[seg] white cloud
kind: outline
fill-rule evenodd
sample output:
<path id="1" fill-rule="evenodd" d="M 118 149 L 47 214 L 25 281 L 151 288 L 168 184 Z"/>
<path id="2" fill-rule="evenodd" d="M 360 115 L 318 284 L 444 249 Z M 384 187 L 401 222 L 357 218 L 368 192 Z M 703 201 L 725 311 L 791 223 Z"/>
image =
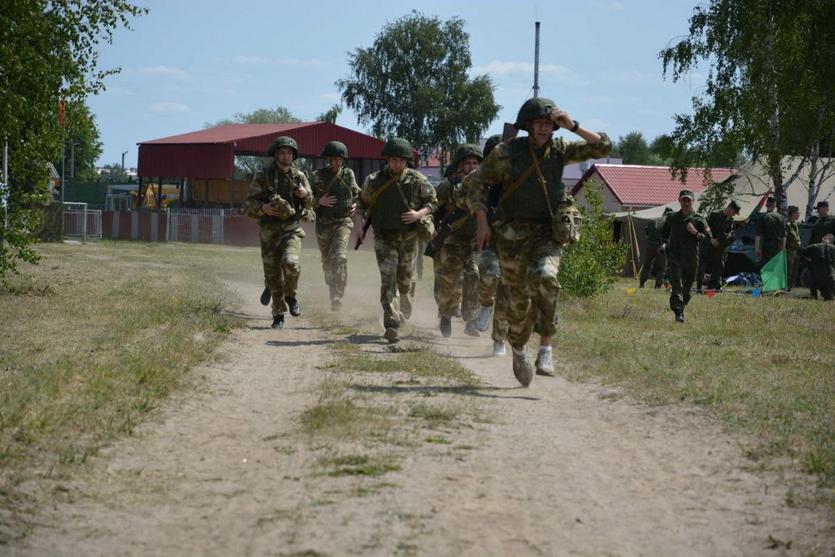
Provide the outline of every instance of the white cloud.
<path id="1" fill-rule="evenodd" d="M 322 60 L 316 59 L 279 58 L 274 57 L 252 56 L 238 55 L 226 60 L 228 63 L 248 65 L 287 65 L 313 67 L 324 67 L 330 64 Z"/>
<path id="2" fill-rule="evenodd" d="M 493 76 L 503 76 L 526 75 L 532 79 L 534 71 L 534 64 L 529 62 L 519 62 L 494 60 L 487 64 L 472 68 L 472 73 L 477 74 L 487 74 Z M 588 82 L 573 70 L 564 66 L 553 64 L 541 64 L 539 68 L 540 73 L 540 77 L 553 79 L 557 82 L 564 84 L 577 85 L 582 85 Z"/>
<path id="3" fill-rule="evenodd" d="M 340 102 L 341 98 L 340 94 L 336 93 L 326 93 L 318 96 L 317 99 L 321 101 L 328 102 Z"/>
<path id="4" fill-rule="evenodd" d="M 188 73 L 184 70 L 179 68 L 162 65 L 155 66 L 137 68 L 136 71 L 145 75 L 150 75 L 162 77 L 186 77 Z"/>
<path id="5" fill-rule="evenodd" d="M 190 112 L 191 108 L 185 104 L 174 102 L 157 102 L 159 103 L 154 103 L 148 108 L 149 112 L 157 114 L 169 114 Z"/>
<path id="6" fill-rule="evenodd" d="M 590 5 L 595 8 L 610 11 L 623 11 L 624 7 L 622 3 L 618 1 L 614 0 L 591 0 Z"/>

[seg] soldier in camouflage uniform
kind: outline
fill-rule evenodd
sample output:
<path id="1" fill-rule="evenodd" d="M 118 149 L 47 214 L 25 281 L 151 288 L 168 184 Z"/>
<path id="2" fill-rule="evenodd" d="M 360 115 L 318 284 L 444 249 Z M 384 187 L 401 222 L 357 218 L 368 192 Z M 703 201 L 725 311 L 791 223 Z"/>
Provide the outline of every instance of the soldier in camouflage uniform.
<path id="1" fill-rule="evenodd" d="M 835 235 L 835 218 L 829 214 L 829 205 L 828 201 L 819 201 L 814 208 L 818 211 L 818 215 L 814 222 L 810 242 L 811 244 L 822 243 L 824 235 L 829 234 Z"/>
<path id="2" fill-rule="evenodd" d="M 491 337 L 493 341 L 493 356 L 502 356 L 506 353 L 505 346 L 509 326 L 507 319 L 507 290 L 501 280 L 501 270 L 498 257 L 493 246 L 488 244 L 479 252 L 478 267 L 479 276 L 478 297 L 480 306 L 475 318 L 475 325 L 478 330 L 484 332 L 490 325 L 491 313 L 493 318 Z M 488 197 L 488 209 L 491 215 L 498 201 L 498 194 L 501 184 L 492 185 Z M 492 151 L 501 141 L 501 135 L 497 134 L 492 136 L 486 141 L 483 156 L 487 158 Z"/>
<path id="3" fill-rule="evenodd" d="M 722 282 L 727 255 L 727 251 L 734 238 L 734 216 L 739 215 L 740 207 L 735 200 L 731 200 L 728 206 L 720 211 L 714 211 L 709 214 L 706 220 L 712 236 L 703 240 L 700 249 L 700 263 L 697 275 L 697 290 L 701 292 L 704 274 L 711 276 L 706 287 L 716 290 L 721 290 Z"/>
<path id="4" fill-rule="evenodd" d="M 646 250 L 642 264 L 642 268 L 639 281 L 639 287 L 643 288 L 650 275 L 654 273 L 655 281 L 655 288 L 660 288 L 663 282 L 666 271 L 666 255 L 664 251 L 660 249 L 662 244 L 661 231 L 666 219 L 673 211 L 670 207 L 666 207 L 661 217 L 654 219 L 647 223 L 645 229 L 645 233 L 647 240 Z"/>
<path id="5" fill-rule="evenodd" d="M 411 314 L 410 288 L 417 255 L 419 227 L 433 213 L 437 202 L 434 188 L 423 175 L 407 166 L 413 155 L 410 143 L 401 137 L 387 140 L 381 153 L 388 165 L 381 170 L 368 176 L 361 190 L 360 209 L 371 220 L 374 230 L 375 252 L 381 276 L 381 295 L 380 300 L 383 310 L 385 332 L 384 337 L 391 343 L 399 341 L 398 328 Z"/>
<path id="6" fill-rule="evenodd" d="M 799 272 L 799 260 L 798 251 L 801 246 L 801 241 L 798 224 L 797 224 L 800 214 L 799 208 L 793 205 L 788 207 L 788 220 L 786 224 L 786 241 L 785 245 L 787 269 L 787 291 L 790 291 L 797 283 Z"/>
<path id="7" fill-rule="evenodd" d="M 755 255 L 759 262 L 760 267 L 766 264 L 781 251 L 785 248 L 785 223 L 781 214 L 776 211 L 776 199 L 768 196 L 766 204 L 766 213 L 762 215 L 757 222 L 755 240 Z"/>
<path id="8" fill-rule="evenodd" d="M 835 299 L 835 246 L 833 242 L 835 238 L 832 233 L 827 233 L 823 237 L 821 242 L 812 244 L 800 249 L 799 254 L 805 257 L 809 262 L 811 273 L 810 296 L 814 299 L 818 299 L 819 290 L 824 300 L 829 301 Z"/>
<path id="9" fill-rule="evenodd" d="M 670 307 L 674 313 L 676 322 L 684 322 L 684 310 L 691 297 L 690 291 L 699 267 L 699 244 L 705 238 L 712 239 L 710 229 L 705 219 L 693 209 L 694 194 L 689 190 L 682 190 L 679 195 L 680 210 L 667 217 L 662 230 L 663 248 L 667 252 L 668 262 L 667 274 L 671 284 Z"/>
<path id="10" fill-rule="evenodd" d="M 491 241 L 496 249 L 508 295 L 509 341 L 512 347 L 514 375 L 523 386 L 528 386 L 533 378 L 534 370 L 527 358 L 526 347 L 536 321 L 541 325 L 541 342 L 535 366 L 537 374 L 553 376 L 554 372 L 551 341 L 556 329 L 559 283 L 557 278 L 561 253 L 562 221 L 555 218 L 566 195 L 561 181 L 564 164 L 606 156 L 611 149 L 611 143 L 606 135 L 585 130 L 564 111 L 559 109 L 552 100 L 540 97 L 526 101 L 519 111 L 514 127 L 528 131 L 528 136 L 510 140 L 497 146 L 479 168 L 465 178 L 468 207 L 477 217 L 477 245 L 481 248 Z M 487 200 L 491 185 L 499 183 L 502 189 L 495 213 L 492 231 L 487 219 Z M 571 142 L 550 137 L 557 126 L 562 126 L 583 138 L 585 142 Z"/>
<path id="11" fill-rule="evenodd" d="M 325 145 L 321 155 L 325 160 L 327 166 L 315 171 L 312 178 L 312 187 L 316 212 L 316 232 L 325 280 L 329 290 L 329 295 L 332 311 L 338 311 L 341 307 L 347 281 L 347 251 L 353 225 L 353 216 L 360 191 L 352 170 L 344 166 L 344 161 L 348 156 L 347 148 L 342 142 L 332 141 Z"/>
<path id="12" fill-rule="evenodd" d="M 446 180 L 440 184 L 437 190 L 438 208 L 445 210 L 447 217 L 438 223 L 438 230 L 443 234 L 442 227 L 448 226 L 451 231 L 445 239 L 441 248 L 441 277 L 442 283 L 439 296 L 440 331 L 445 338 L 451 335 L 451 319 L 460 305 L 461 315 L 466 324 L 465 333 L 471 336 L 479 336 L 474 320 L 478 305 L 478 278 L 477 252 L 475 248 L 475 220 L 465 209 L 459 208 L 459 203 L 463 203 L 461 192 L 461 180 L 479 165 L 482 159 L 481 149 L 476 145 L 460 145 L 456 150 L 453 162 L 457 170 L 456 174 L 457 180 Z"/>
<path id="13" fill-rule="evenodd" d="M 441 249 L 432 249 L 430 253 L 433 263 L 433 290 L 434 300 L 440 309 L 440 294 L 442 287 L 442 272 Z M 457 169 L 455 165 L 449 164 L 444 173 L 445 180 L 440 184 L 436 190 L 436 196 L 441 185 L 447 182 L 455 184 L 461 181 L 457 174 Z M 439 205 L 433 214 L 434 221 L 440 222 L 444 219 L 448 208 Z M 440 318 L 440 310 L 438 316 Z"/>
<path id="14" fill-rule="evenodd" d="M 268 151 L 269 156 L 275 157 L 275 162 L 265 167 L 254 175 L 243 209 L 248 216 L 258 219 L 262 259 L 265 277 L 272 299 L 273 328 L 282 329 L 284 322 L 284 315 L 288 309 L 293 316 L 300 316 L 300 308 L 297 298 L 297 288 L 300 271 L 299 261 L 302 239 L 304 234 L 299 221 L 313 221 L 312 193 L 305 175 L 292 164 L 298 155 L 298 148 L 294 139 L 282 135 L 275 140 Z"/>

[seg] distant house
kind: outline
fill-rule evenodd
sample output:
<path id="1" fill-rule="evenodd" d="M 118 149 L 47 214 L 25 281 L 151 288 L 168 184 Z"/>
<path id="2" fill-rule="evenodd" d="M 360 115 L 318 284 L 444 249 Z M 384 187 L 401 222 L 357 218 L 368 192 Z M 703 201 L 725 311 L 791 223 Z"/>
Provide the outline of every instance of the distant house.
<path id="1" fill-rule="evenodd" d="M 619 165 L 623 165 L 622 158 L 609 157 L 601 159 L 593 159 L 578 163 L 567 164 L 564 168 L 562 181 L 569 190 L 575 186 L 586 172 L 594 165 L 600 164 Z"/>
<path id="2" fill-rule="evenodd" d="M 731 168 L 712 168 L 706 177 L 704 168 L 690 168 L 683 183 L 679 178 L 673 178 L 669 168 L 665 166 L 594 164 L 585 173 L 570 191 L 579 204 L 585 204 L 586 185 L 593 180 L 603 185 L 603 208 L 605 213 L 616 213 L 631 210 L 640 210 L 667 204 L 678 199 L 679 190 L 688 189 L 698 195 L 712 182 L 722 182 L 731 175 Z"/>

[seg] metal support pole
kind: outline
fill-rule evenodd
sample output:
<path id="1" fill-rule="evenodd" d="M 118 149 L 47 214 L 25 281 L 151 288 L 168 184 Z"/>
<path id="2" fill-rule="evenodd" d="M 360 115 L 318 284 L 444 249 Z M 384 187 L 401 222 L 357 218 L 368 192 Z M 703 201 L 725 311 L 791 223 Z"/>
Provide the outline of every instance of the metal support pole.
<path id="1" fill-rule="evenodd" d="M 539 96 L 540 87 L 539 86 L 539 64 L 540 42 L 540 23 L 538 20 L 535 24 L 535 52 L 534 75 L 533 97 L 536 98 Z"/>

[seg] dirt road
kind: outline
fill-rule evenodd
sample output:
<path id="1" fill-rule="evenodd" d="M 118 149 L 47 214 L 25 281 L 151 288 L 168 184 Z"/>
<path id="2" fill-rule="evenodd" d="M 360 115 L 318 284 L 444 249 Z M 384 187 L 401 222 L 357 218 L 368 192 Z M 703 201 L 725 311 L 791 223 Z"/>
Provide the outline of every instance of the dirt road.
<path id="1" fill-rule="evenodd" d="M 405 414 L 422 400 L 465 407 L 460 423 L 438 424 L 411 434 L 410 440 L 374 449 L 398 454 L 398 465 L 384 475 L 328 475 L 322 463 L 335 455 L 370 450 L 369 440 L 328 440 L 303 432 L 299 418 L 319 400 L 333 355 L 329 347 L 345 335 L 308 318 L 291 319 L 281 333 L 269 329 L 265 310 L 257 302 L 260 284 L 237 283 L 247 324 L 223 346 L 221 361 L 196 371 L 198 392 L 183 393 L 134 437 L 118 442 L 101 453 L 92 470 L 77 481 L 53 486 L 54 500 L 39 516 L 38 525 L 20 544 L 2 549 L 13 555 L 614 555 L 833 555 L 833 527 L 812 510 L 786 506 L 787 479 L 752 470 L 735 440 L 690 407 L 652 408 L 634 402 L 609 388 L 537 377 L 530 389 L 519 389 L 510 371 L 510 358 L 486 358 L 491 340 L 463 337 L 459 320 L 451 340 L 435 334 L 435 307 L 423 289 L 412 325 L 429 336 L 421 341 L 452 355 L 477 375 L 484 387 L 476 390 L 443 389 L 431 383 L 351 376 L 356 397 L 375 397 Z M 380 322 L 377 285 L 362 289 L 353 284 L 345 312 L 374 331 Z M 306 316 L 321 306 L 322 290 L 316 285 L 302 296 Z M 384 352 L 385 346 L 372 336 L 354 335 L 366 350 Z M 571 365 L 556 352 L 558 366 Z"/>

